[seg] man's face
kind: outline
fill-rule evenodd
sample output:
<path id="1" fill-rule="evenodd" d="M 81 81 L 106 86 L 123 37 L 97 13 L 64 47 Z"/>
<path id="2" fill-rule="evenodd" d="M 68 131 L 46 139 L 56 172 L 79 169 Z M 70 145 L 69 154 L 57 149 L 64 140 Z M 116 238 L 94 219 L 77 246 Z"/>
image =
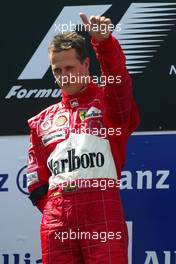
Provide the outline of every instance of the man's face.
<path id="1" fill-rule="evenodd" d="M 89 58 L 87 57 L 82 64 L 78 58 L 77 59 L 76 50 L 72 48 L 71 49 L 62 51 L 60 52 L 50 52 L 49 57 L 53 73 L 58 82 L 60 87 L 64 90 L 64 92 L 70 95 L 73 95 L 80 91 L 86 85 L 85 80 L 85 78 L 83 78 L 82 82 L 80 76 L 88 76 L 89 74 Z"/>

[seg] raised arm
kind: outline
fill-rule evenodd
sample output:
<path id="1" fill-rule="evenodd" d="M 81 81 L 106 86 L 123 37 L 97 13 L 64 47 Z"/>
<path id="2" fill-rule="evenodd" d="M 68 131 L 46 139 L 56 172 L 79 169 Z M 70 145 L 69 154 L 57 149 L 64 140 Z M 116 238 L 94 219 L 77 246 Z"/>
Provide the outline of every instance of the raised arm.
<path id="1" fill-rule="evenodd" d="M 120 125 L 124 124 L 128 119 L 131 112 L 132 100 L 132 81 L 130 76 L 126 68 L 125 61 L 125 57 L 121 48 L 117 40 L 109 33 L 109 37 L 103 41 L 97 42 L 92 36 L 92 44 L 98 60 L 99 60 L 102 73 L 102 76 L 106 76 L 106 85 L 104 89 L 104 96 L 105 110 L 108 118 L 112 118 Z"/>
<path id="2" fill-rule="evenodd" d="M 109 29 L 112 28 L 108 25 L 112 24 L 111 20 L 108 18 L 96 16 L 91 16 L 89 21 L 86 15 L 81 13 L 80 15 L 82 20 L 86 27 L 86 29 L 92 37 L 91 41 L 98 60 L 99 60 L 102 73 L 103 76 L 106 76 L 106 84 L 104 88 L 104 115 L 108 125 L 125 126 L 130 134 L 137 126 L 139 123 L 139 116 L 137 108 L 132 95 L 132 81 L 130 76 L 126 68 L 125 59 L 122 49 L 120 45 L 117 40 L 113 37 Z M 97 28 L 95 25 L 99 25 L 99 31 Z M 102 24 L 105 26 L 100 26 Z"/>

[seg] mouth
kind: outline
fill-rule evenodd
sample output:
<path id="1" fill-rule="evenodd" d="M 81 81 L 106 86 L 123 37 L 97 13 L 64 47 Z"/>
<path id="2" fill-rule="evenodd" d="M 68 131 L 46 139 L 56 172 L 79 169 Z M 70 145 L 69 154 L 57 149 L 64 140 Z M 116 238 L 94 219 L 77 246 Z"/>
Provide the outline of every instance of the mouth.
<path id="1" fill-rule="evenodd" d="M 64 82 L 63 87 L 68 86 L 70 86 L 72 84 L 69 82 L 66 83 L 65 84 Z"/>

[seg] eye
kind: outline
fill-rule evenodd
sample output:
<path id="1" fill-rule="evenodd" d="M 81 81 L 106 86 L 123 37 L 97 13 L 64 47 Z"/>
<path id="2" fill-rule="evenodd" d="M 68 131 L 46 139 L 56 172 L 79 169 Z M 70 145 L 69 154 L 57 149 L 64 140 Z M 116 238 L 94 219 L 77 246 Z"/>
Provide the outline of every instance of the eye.
<path id="1" fill-rule="evenodd" d="M 67 70 L 70 70 L 74 68 L 74 66 L 67 66 Z"/>
<path id="2" fill-rule="evenodd" d="M 53 71 L 55 75 L 61 74 L 62 70 L 59 68 L 55 68 Z"/>

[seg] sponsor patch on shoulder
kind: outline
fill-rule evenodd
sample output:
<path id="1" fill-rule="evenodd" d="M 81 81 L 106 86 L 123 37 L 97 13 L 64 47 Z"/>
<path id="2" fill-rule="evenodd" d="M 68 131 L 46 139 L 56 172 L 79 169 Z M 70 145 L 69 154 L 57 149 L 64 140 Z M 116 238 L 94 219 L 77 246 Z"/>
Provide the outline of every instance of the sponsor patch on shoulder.
<path id="1" fill-rule="evenodd" d="M 51 121 L 50 117 L 49 117 L 45 118 L 45 119 L 41 124 L 40 126 L 43 131 L 49 130 L 51 127 Z"/>
<path id="2" fill-rule="evenodd" d="M 35 172 L 28 173 L 27 176 L 27 186 L 29 186 L 34 183 L 39 181 L 38 176 L 38 175 L 37 171 L 33 171 Z"/>

